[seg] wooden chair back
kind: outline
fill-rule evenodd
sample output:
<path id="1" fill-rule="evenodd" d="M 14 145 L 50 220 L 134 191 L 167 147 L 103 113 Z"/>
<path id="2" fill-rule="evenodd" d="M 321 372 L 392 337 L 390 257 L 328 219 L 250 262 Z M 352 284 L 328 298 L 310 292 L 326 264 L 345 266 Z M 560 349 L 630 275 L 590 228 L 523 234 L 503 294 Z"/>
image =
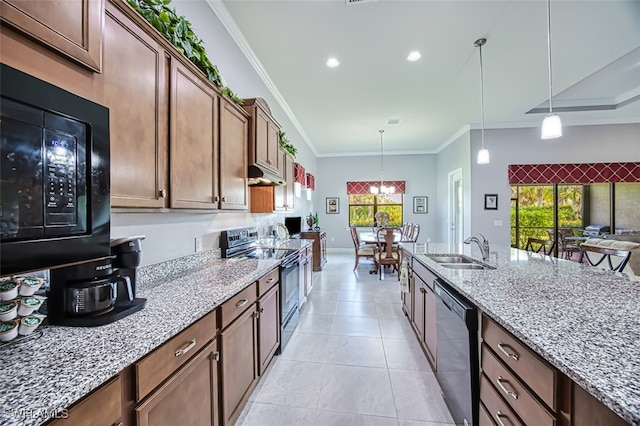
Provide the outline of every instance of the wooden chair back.
<path id="1" fill-rule="evenodd" d="M 618 272 L 622 271 L 628 263 L 631 256 L 631 251 L 605 247 L 600 247 L 582 244 L 580 247 L 580 253 L 578 261 L 580 263 L 585 262 L 592 266 L 598 266 L 603 263 L 606 258 L 610 270 Z M 612 261 L 612 256 L 617 259 L 613 260 Z M 596 260 L 592 259 L 593 256 Z"/>
<path id="2" fill-rule="evenodd" d="M 550 256 L 553 254 L 556 243 L 555 241 L 541 239 L 529 237 L 525 246 L 525 250 L 533 253 L 538 253 L 542 252 L 545 255 Z"/>
<path id="3" fill-rule="evenodd" d="M 385 265 L 393 265 L 398 272 L 398 280 L 400 277 L 400 252 L 397 244 L 394 244 L 395 238 L 395 234 L 400 234 L 402 237 L 402 229 L 397 227 L 388 227 L 384 228 L 380 228 L 377 232 L 377 247 L 375 253 L 375 259 L 379 272 L 379 278 L 382 279 L 383 269 Z"/>

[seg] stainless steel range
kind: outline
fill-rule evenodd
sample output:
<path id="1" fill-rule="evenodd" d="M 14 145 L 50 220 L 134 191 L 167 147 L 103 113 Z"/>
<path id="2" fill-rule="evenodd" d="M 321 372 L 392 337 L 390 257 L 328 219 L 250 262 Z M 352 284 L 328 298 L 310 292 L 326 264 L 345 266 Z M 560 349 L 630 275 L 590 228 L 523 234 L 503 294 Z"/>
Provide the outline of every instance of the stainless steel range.
<path id="1" fill-rule="evenodd" d="M 280 296 L 281 344 L 278 353 L 281 353 L 288 342 L 299 321 L 298 301 L 299 297 L 299 276 L 298 249 L 276 247 L 272 245 L 262 245 L 258 236 L 257 228 L 243 228 L 223 231 L 220 238 L 221 258 L 248 259 L 281 259 L 280 272 Z"/>

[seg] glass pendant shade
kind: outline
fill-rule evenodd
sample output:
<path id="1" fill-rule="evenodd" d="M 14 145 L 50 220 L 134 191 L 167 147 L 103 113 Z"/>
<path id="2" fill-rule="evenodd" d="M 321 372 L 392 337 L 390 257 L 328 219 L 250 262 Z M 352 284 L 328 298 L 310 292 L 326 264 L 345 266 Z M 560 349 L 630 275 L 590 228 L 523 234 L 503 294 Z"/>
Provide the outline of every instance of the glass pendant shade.
<path id="1" fill-rule="evenodd" d="M 477 164 L 489 164 L 490 162 L 490 155 L 489 151 L 485 148 L 483 148 L 478 151 L 477 160 Z"/>
<path id="2" fill-rule="evenodd" d="M 370 193 L 373 194 L 378 194 L 379 192 L 379 188 L 375 186 L 371 186 L 370 189 Z"/>
<path id="3" fill-rule="evenodd" d="M 562 126 L 560 117 L 553 113 L 549 113 L 542 122 L 541 139 L 552 139 L 557 138 L 562 136 Z"/>

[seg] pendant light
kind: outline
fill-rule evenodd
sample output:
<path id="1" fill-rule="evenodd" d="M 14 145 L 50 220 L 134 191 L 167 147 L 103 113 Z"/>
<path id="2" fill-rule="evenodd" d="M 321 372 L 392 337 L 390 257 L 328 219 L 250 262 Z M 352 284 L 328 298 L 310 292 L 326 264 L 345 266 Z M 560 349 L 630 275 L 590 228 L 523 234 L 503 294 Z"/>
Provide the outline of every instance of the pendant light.
<path id="1" fill-rule="evenodd" d="M 383 174 L 383 156 L 384 158 L 383 149 L 383 136 L 384 130 L 379 130 L 380 136 L 380 149 L 381 153 L 380 158 L 380 169 L 381 173 L 380 182 L 380 186 L 378 187 L 374 185 L 370 187 L 370 193 L 376 195 L 381 194 L 386 195 L 395 193 L 395 186 L 388 186 L 388 187 L 384 185 Z"/>
<path id="2" fill-rule="evenodd" d="M 484 38 L 480 38 L 474 42 L 474 46 L 479 48 L 480 67 L 481 87 L 481 148 L 478 152 L 477 159 L 477 164 L 488 164 L 490 161 L 490 153 L 485 147 L 484 122 L 484 86 L 483 69 L 482 50 L 482 46 L 485 45 L 487 40 Z"/>
<path id="3" fill-rule="evenodd" d="M 552 69 L 551 46 L 551 37 L 550 4 L 550 0 L 547 0 L 547 16 L 548 66 L 549 92 L 549 112 L 544 119 L 542 124 L 541 135 L 541 139 L 554 139 L 562 136 L 562 126 L 560 117 L 553 113 L 552 102 L 553 93 L 552 90 Z"/>

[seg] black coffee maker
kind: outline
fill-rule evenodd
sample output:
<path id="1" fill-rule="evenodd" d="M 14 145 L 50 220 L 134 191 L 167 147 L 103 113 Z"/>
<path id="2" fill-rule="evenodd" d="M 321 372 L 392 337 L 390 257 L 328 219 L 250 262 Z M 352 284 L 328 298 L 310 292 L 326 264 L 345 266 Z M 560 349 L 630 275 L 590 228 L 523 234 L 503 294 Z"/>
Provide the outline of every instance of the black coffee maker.
<path id="1" fill-rule="evenodd" d="M 146 236 L 136 236 L 115 239 L 111 240 L 111 255 L 99 260 L 50 270 L 50 283 L 47 303 L 49 322 L 56 325 L 79 326 L 97 326 L 111 323 L 143 308 L 147 299 L 135 298 L 136 288 L 137 270 L 142 256 L 141 242 Z"/>

